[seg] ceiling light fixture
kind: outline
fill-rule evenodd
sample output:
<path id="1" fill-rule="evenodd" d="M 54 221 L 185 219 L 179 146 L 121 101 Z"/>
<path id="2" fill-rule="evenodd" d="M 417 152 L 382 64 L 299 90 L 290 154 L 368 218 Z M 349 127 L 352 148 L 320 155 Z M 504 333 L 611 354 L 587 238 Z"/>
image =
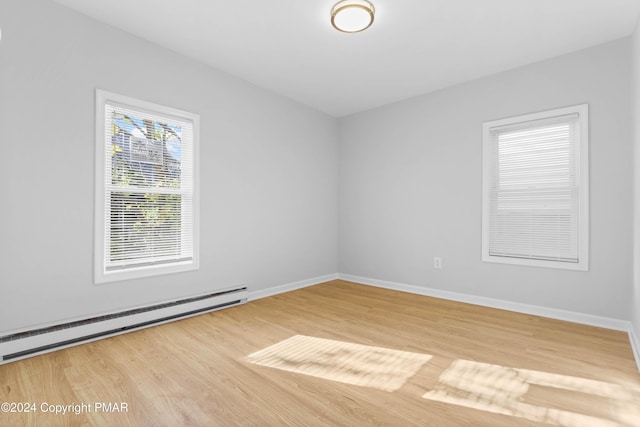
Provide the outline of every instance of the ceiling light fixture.
<path id="1" fill-rule="evenodd" d="M 361 32 L 371 26 L 374 20 L 375 9 L 372 3 L 366 0 L 341 0 L 332 7 L 331 12 L 331 23 L 333 27 L 342 32 L 351 33 Z"/>

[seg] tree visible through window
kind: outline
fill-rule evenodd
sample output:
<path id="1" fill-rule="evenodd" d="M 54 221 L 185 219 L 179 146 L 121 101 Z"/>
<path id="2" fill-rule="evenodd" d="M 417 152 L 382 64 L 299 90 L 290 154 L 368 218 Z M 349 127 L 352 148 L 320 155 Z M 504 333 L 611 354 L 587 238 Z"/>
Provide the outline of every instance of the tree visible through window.
<path id="1" fill-rule="evenodd" d="M 101 245 L 102 258 L 96 276 L 98 282 L 156 274 L 194 268 L 197 264 L 194 247 L 195 238 L 194 183 L 194 123 L 198 119 L 187 113 L 175 117 L 176 110 L 146 103 L 99 91 L 100 120 L 104 122 L 104 136 L 99 146 L 104 175 L 102 188 L 104 220 L 102 224 L 103 237 Z"/>

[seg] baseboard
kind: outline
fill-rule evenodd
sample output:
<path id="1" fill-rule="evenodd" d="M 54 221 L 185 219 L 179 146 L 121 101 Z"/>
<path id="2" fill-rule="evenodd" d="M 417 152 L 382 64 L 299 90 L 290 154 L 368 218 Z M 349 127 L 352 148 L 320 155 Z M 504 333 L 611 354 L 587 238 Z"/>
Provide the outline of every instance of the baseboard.
<path id="1" fill-rule="evenodd" d="M 315 277 L 300 281 L 259 290 L 249 291 L 248 296 L 248 301 L 255 300 L 279 294 L 303 288 L 334 280 L 338 279 L 338 273 Z"/>
<path id="2" fill-rule="evenodd" d="M 567 321 L 620 331 L 629 332 L 631 328 L 631 322 L 623 320 L 604 317 L 581 313 L 550 308 L 519 303 L 503 300 L 441 290 L 374 279 L 344 274 L 338 274 L 338 278 L 344 280 L 382 288 L 455 301 L 493 308 Z"/>
<path id="3" fill-rule="evenodd" d="M 639 372 L 640 370 L 640 337 L 639 332 L 632 324 L 629 329 L 629 337 L 631 345 L 634 355 Z"/>
<path id="4" fill-rule="evenodd" d="M 72 321 L 60 322 L 56 325 L 35 327 L 24 331 L 0 335 L 0 365 L 86 343 L 175 321 L 229 307 L 235 306 L 246 302 L 248 293 L 246 287 L 241 287 L 191 296 L 186 298 L 167 300 L 161 303 L 143 306 L 115 312 L 85 316 Z"/>

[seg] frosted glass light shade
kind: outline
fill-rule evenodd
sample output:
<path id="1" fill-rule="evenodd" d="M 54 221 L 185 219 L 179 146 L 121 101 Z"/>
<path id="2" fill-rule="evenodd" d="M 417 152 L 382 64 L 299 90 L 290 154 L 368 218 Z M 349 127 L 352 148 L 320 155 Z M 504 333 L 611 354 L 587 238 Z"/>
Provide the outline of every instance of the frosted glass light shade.
<path id="1" fill-rule="evenodd" d="M 353 33 L 362 31 L 371 26 L 374 20 L 375 10 L 374 6 L 368 0 L 342 0 L 335 4 L 331 11 L 331 23 L 336 29 L 342 32 Z"/>

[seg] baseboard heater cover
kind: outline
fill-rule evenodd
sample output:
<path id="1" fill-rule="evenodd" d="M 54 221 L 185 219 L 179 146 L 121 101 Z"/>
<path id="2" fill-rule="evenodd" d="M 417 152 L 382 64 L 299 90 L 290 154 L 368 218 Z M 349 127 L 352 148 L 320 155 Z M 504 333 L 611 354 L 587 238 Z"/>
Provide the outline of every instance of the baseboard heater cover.
<path id="1" fill-rule="evenodd" d="M 248 294 L 246 286 L 207 294 L 138 308 L 105 315 L 75 320 L 60 324 L 18 332 L 0 336 L 0 365 L 32 356 L 136 330 L 220 309 L 246 303 Z"/>

